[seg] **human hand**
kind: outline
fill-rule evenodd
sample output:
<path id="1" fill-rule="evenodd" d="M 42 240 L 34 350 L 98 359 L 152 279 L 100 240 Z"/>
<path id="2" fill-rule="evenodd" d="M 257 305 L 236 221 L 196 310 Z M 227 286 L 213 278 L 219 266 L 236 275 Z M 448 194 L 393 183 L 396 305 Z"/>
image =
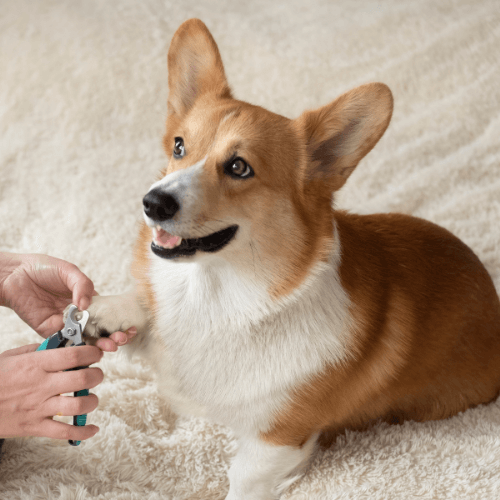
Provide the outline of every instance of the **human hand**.
<path id="1" fill-rule="evenodd" d="M 35 352 L 39 344 L 32 344 L 0 353 L 0 438 L 28 436 L 47 437 L 57 439 L 82 441 L 94 436 L 100 430 L 96 425 L 76 426 L 52 420 L 53 415 L 68 416 L 88 414 L 98 406 L 98 397 L 93 394 L 79 397 L 61 396 L 61 394 L 96 387 L 103 379 L 102 369 L 95 367 L 82 369 L 75 371 L 63 371 L 72 368 L 90 365 L 99 361 L 104 353 L 94 346 L 72 347 Z"/>
<path id="2" fill-rule="evenodd" d="M 97 295 L 92 281 L 73 264 L 50 256 L 37 254 L 0 254 L 0 304 L 12 308 L 20 317 L 24 321 L 42 336 L 47 337 L 64 327 L 62 312 L 69 303 L 74 303 L 81 310 L 85 310 L 90 303 L 93 295 Z"/>
<path id="3" fill-rule="evenodd" d="M 75 304 L 81 310 L 86 310 L 90 304 L 93 295 L 97 295 L 92 281 L 73 264 L 63 260 L 46 255 L 36 254 L 22 254 L 0 253 L 0 304 L 12 308 L 24 321 L 45 338 L 59 330 L 63 327 L 63 310 L 71 303 Z M 104 351 L 116 351 L 120 345 L 128 343 L 138 331 L 134 328 L 130 328 L 127 332 L 115 332 L 109 337 L 90 342 Z"/>

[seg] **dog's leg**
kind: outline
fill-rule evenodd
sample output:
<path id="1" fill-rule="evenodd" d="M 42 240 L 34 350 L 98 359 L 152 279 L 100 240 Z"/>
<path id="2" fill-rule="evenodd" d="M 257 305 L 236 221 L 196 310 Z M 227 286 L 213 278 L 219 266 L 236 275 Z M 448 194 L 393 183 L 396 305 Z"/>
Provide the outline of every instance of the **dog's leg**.
<path id="1" fill-rule="evenodd" d="M 147 329 L 149 325 L 149 320 L 147 311 L 141 305 L 135 290 L 121 295 L 107 296 L 93 296 L 91 305 L 88 307 L 89 317 L 85 331 L 85 336 L 98 338 L 102 336 L 107 336 L 116 331 L 125 331 L 132 326 L 136 327 L 139 335 Z M 66 319 L 68 307 L 65 312 L 64 317 Z"/>
<path id="2" fill-rule="evenodd" d="M 226 500 L 276 500 L 284 490 L 300 477 L 303 468 L 313 452 L 318 435 L 314 435 L 302 447 L 272 445 L 256 438 L 252 439 L 245 438 L 239 441 L 239 448 L 229 471 L 230 488 Z"/>

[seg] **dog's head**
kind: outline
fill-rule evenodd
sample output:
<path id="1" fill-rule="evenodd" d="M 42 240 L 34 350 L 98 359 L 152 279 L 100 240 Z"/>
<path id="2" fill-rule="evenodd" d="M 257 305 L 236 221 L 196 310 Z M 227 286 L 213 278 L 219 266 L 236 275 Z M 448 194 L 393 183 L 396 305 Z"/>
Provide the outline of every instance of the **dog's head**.
<path id="1" fill-rule="evenodd" d="M 232 98 L 217 45 L 206 27 L 199 19 L 184 22 L 174 35 L 168 54 L 169 88 L 167 130 L 164 141 L 169 162 L 163 177 L 153 185 L 143 200 L 145 221 L 152 229 L 152 251 L 159 257 L 179 261 L 223 258 L 255 273 L 256 266 L 269 277 L 274 295 L 287 293 L 302 281 L 313 264 L 328 258 L 333 238 L 332 223 L 332 193 L 341 187 L 358 163 L 381 137 L 389 123 L 392 112 L 392 94 L 386 85 L 378 83 L 365 85 L 346 93 L 328 105 L 292 120 Z"/>

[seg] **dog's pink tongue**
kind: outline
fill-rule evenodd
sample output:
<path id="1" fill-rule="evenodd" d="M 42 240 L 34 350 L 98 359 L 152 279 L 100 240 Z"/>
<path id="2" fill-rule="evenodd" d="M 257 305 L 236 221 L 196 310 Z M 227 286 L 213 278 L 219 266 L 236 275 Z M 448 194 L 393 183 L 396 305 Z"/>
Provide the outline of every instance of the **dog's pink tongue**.
<path id="1" fill-rule="evenodd" d="M 181 238 L 178 236 L 171 235 L 171 234 L 167 232 L 162 229 L 157 229 L 155 237 L 155 242 L 160 245 L 166 247 L 172 247 L 176 245 L 179 241 Z"/>

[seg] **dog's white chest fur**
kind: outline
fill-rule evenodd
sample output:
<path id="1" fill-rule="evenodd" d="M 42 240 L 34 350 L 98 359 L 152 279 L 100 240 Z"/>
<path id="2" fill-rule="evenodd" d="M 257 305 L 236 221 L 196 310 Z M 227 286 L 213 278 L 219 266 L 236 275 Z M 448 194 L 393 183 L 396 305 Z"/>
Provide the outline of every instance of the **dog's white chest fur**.
<path id="1" fill-rule="evenodd" d="M 348 335 L 348 299 L 340 284 L 337 271 L 337 259 L 316 269 L 313 276 L 292 296 L 279 303 L 270 298 L 262 282 L 240 274 L 225 261 L 212 259 L 209 263 L 179 263 L 162 260 L 152 255 L 150 277 L 157 304 L 157 314 L 153 334 L 161 338 L 162 349 L 155 342 L 151 343 L 149 355 L 156 365 L 159 386 L 176 412 L 204 416 L 242 431 L 265 430 L 271 422 L 272 414 L 285 403 L 292 389 L 312 375 L 324 369 L 325 364 L 338 362 L 346 356 Z"/>

